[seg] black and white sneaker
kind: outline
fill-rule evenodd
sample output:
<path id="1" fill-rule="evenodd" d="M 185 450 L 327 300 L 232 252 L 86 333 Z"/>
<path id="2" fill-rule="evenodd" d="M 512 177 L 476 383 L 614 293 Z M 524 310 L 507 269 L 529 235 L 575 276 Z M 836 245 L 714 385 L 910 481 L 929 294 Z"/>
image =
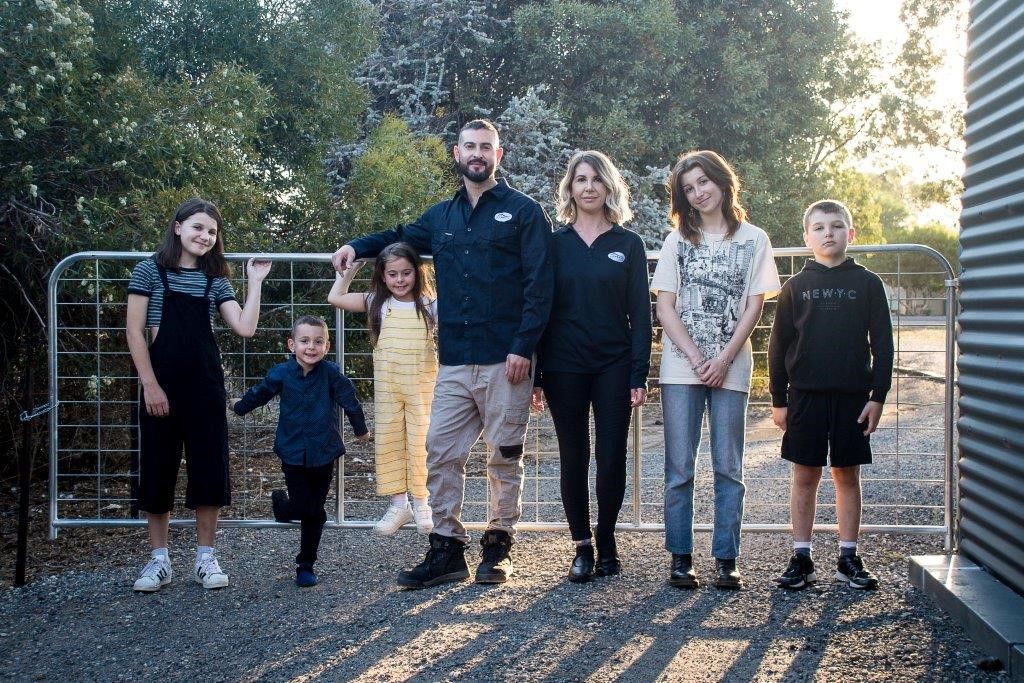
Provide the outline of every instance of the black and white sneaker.
<path id="1" fill-rule="evenodd" d="M 147 564 L 134 584 L 133 589 L 139 592 L 155 592 L 159 590 L 170 582 L 172 577 L 172 570 L 168 559 L 161 557 L 153 557 Z"/>
<path id="2" fill-rule="evenodd" d="M 851 588 L 860 589 L 873 589 L 877 588 L 879 582 L 876 576 L 869 571 L 865 570 L 861 558 L 855 554 L 848 556 L 841 556 L 838 561 L 835 579 L 841 582 L 846 582 Z"/>
<path id="3" fill-rule="evenodd" d="M 803 589 L 809 585 L 816 582 L 817 578 L 813 561 L 809 555 L 801 554 L 794 554 L 791 558 L 788 567 L 776 580 L 779 586 L 786 589 L 795 590 Z"/>

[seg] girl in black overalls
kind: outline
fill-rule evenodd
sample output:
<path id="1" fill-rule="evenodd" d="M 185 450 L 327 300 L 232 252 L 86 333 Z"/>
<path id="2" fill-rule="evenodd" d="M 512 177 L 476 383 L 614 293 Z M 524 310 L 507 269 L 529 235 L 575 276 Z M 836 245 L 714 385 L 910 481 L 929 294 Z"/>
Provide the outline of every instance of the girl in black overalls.
<path id="1" fill-rule="evenodd" d="M 244 308 L 239 305 L 229 282 L 230 268 L 224 257 L 221 214 L 213 203 L 194 197 L 181 205 L 170 223 L 164 241 L 153 257 L 138 264 L 131 275 L 127 310 L 127 340 L 143 391 L 140 400 L 140 463 L 139 506 L 147 515 L 152 557 L 133 586 L 136 591 L 155 592 L 168 583 L 172 574 L 167 551 L 168 527 L 183 446 L 187 471 L 186 506 L 196 511 L 198 545 L 193 578 L 207 589 L 228 586 L 228 577 L 219 566 L 213 546 L 219 510 L 230 502 L 225 386 L 220 357 L 211 326 L 213 311 L 218 309 L 226 325 L 243 337 L 252 337 L 257 326 L 262 283 L 270 269 L 270 261 L 250 260 L 247 266 L 248 294 Z M 153 343 L 146 344 L 147 327 Z"/>

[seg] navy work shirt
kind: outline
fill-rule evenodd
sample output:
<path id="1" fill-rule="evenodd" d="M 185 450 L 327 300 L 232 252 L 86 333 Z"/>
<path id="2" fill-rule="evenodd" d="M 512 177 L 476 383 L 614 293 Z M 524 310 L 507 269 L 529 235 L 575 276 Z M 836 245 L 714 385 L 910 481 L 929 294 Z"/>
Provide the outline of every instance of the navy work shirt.
<path id="1" fill-rule="evenodd" d="M 337 363 L 325 360 L 320 362 L 306 374 L 293 355 L 289 360 L 273 366 L 262 381 L 247 392 L 232 408 L 237 415 L 244 415 L 267 403 L 276 395 L 280 395 L 280 413 L 273 450 L 285 464 L 312 467 L 329 464 L 345 453 L 339 427 L 335 403 L 344 410 L 356 435 L 361 436 L 367 432 L 364 414 L 351 381 L 343 375 Z"/>
<path id="2" fill-rule="evenodd" d="M 408 243 L 420 253 L 433 255 L 438 297 L 439 360 L 442 365 L 485 365 L 504 362 L 510 353 L 530 359 L 534 352 L 548 319 L 552 301 L 553 285 L 550 258 L 551 224 L 542 207 L 528 196 L 511 188 L 503 178 L 496 186 L 482 193 L 475 207 L 471 205 L 464 186 L 450 199 L 434 205 L 413 223 L 359 238 L 350 243 L 358 258 L 374 257 L 387 245 L 400 241 Z"/>
<path id="3" fill-rule="evenodd" d="M 553 257 L 555 276 L 555 295 L 549 323 L 541 341 L 538 353 L 539 378 L 535 378 L 535 385 L 543 385 L 542 372 L 599 373 L 624 365 L 631 366 L 630 388 L 645 388 L 649 371 L 652 336 L 651 300 L 648 284 L 648 270 L 645 246 L 641 237 L 634 232 L 616 225 L 600 235 L 588 246 L 571 225 L 561 228 L 553 235 Z"/>

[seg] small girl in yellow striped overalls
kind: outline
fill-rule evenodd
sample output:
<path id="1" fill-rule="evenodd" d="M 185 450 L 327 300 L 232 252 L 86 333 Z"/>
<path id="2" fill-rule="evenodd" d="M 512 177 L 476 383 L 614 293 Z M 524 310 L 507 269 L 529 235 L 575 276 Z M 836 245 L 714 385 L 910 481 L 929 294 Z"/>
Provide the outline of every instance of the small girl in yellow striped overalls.
<path id="1" fill-rule="evenodd" d="M 437 317 L 436 300 L 431 297 L 431 289 L 424 276 L 422 261 L 414 249 L 405 243 L 395 243 L 385 248 L 377 257 L 367 293 L 347 293 L 359 265 L 338 276 L 327 300 L 333 305 L 349 312 L 367 312 L 369 333 L 373 344 L 374 373 L 375 454 L 378 495 L 390 496 L 391 504 L 373 530 L 383 535 L 392 535 L 408 522 L 415 522 L 417 531 L 427 535 L 433 530 L 432 513 L 428 503 L 425 439 L 428 429 L 432 398 L 438 367 L 433 334 Z M 414 500 L 410 506 L 408 493 Z"/>

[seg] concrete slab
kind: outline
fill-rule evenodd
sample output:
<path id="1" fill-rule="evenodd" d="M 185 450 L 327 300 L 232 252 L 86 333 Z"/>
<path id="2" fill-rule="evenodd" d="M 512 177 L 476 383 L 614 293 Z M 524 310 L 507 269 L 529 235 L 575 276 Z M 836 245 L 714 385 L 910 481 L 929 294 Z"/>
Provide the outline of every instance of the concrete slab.
<path id="1" fill-rule="evenodd" d="M 911 583 L 931 598 L 955 620 L 962 624 L 967 635 L 982 651 L 1000 659 L 1014 681 L 1024 681 L 1024 598 L 1002 583 L 982 568 L 961 555 L 945 556 L 916 556 L 910 558 L 909 575 Z"/>

